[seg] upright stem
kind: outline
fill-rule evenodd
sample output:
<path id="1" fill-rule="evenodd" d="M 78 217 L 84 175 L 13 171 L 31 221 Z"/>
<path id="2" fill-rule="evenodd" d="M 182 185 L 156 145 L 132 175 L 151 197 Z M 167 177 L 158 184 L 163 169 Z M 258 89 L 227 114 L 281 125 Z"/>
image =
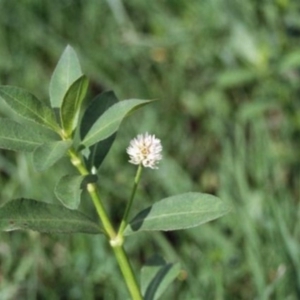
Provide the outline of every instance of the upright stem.
<path id="1" fill-rule="evenodd" d="M 102 222 L 104 228 L 110 239 L 114 239 L 116 237 L 116 233 L 109 219 L 105 209 L 100 198 L 96 185 L 93 183 L 89 184 L 88 183 L 87 189 L 95 207 L 100 218 Z"/>
<path id="2" fill-rule="evenodd" d="M 91 197 L 98 214 L 102 222 L 104 228 L 110 239 L 114 239 L 116 235 L 116 233 L 109 219 L 100 197 L 98 193 L 96 185 L 94 183 L 90 183 L 87 185 L 87 189 Z M 88 175 L 89 173 L 81 159 L 77 154 L 74 149 L 70 149 L 69 152 L 72 164 L 75 166 L 81 175 Z"/>
<path id="3" fill-rule="evenodd" d="M 116 232 L 113 227 L 110 221 L 101 199 L 96 185 L 97 184 L 91 183 L 86 187 L 90 196 L 97 211 L 99 217 L 102 223 L 115 255 L 127 286 L 133 300 L 141 300 L 143 299 L 136 279 L 128 258 L 126 253 L 122 245 L 124 241 L 122 236 L 117 236 Z M 77 169 L 81 175 L 88 175 L 89 173 L 81 159 L 78 155 L 74 149 L 70 149 L 69 154 L 72 163 Z"/>
<path id="4" fill-rule="evenodd" d="M 119 265 L 124 278 L 126 282 L 132 298 L 134 300 L 143 300 L 139 287 L 139 286 L 134 275 L 133 271 L 126 253 L 123 247 L 124 246 L 116 246 L 118 247 L 113 247 L 113 249 Z"/>

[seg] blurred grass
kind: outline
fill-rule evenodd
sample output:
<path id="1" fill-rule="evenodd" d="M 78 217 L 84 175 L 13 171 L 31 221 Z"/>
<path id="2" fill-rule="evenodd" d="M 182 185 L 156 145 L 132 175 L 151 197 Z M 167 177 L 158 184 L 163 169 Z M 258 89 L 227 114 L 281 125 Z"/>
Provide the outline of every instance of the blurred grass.
<path id="1" fill-rule="evenodd" d="M 113 89 L 120 98 L 161 99 L 158 103 L 137 112 L 125 122 L 111 151 L 103 165 L 100 174 L 101 191 L 111 214 L 118 220 L 130 191 L 134 168 L 128 164 L 125 149 L 133 135 L 145 131 L 153 132 L 163 141 L 164 159 L 158 171 L 144 173 L 136 204 L 136 211 L 166 196 L 188 191 L 210 192 L 233 203 L 235 211 L 227 216 L 195 229 L 164 234 L 142 234 L 127 241 L 126 247 L 137 270 L 150 255 L 157 251 L 170 261 L 180 260 L 185 271 L 166 293 L 163 299 L 286 299 L 300 299 L 300 205 L 299 201 L 300 71 L 300 3 L 291 0 L 263 1 L 201 1 L 193 0 L 145 1 L 131 0 L 83 1 L 65 0 L 59 1 L 1 0 L 0 8 L 0 83 L 19 86 L 27 89 L 46 101 L 50 76 L 61 53 L 67 44 L 71 44 L 79 54 L 84 71 L 91 79 L 90 95 L 94 95 L 104 90 Z M 84 235 L 72 236 L 43 236 L 30 232 L 16 232 L 0 234 L 0 299 L 126 299 L 127 294 L 115 262 L 104 240 Z M 63 167 L 56 166 L 44 174 L 36 174 L 27 156 L 0 150 L 0 203 L 21 196 L 31 197 L 51 202 L 56 201 L 52 189 Z M 1 115 L 11 114 L 1 102 Z M 84 201 L 82 210 L 90 210 L 88 202 Z"/>

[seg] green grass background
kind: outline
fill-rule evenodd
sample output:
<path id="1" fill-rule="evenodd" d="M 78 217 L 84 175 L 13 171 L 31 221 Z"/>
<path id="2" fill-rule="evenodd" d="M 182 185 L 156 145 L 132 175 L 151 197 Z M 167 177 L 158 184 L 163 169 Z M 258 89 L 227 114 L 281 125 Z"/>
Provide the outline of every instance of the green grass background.
<path id="1" fill-rule="evenodd" d="M 127 240 L 125 245 L 136 271 L 155 252 L 162 254 L 167 261 L 181 261 L 183 273 L 164 294 L 163 299 L 197 300 L 202 299 L 264 299 L 293 300 L 300 299 L 300 204 L 299 200 L 300 92 L 300 3 L 295 0 L 254 1 L 216 0 L 163 0 L 159 1 L 119 0 L 94 1 L 90 0 L 32 1 L 0 0 L 0 83 L 23 87 L 48 102 L 48 86 L 51 74 L 65 46 L 70 43 L 79 55 L 84 72 L 91 79 L 90 98 L 103 90 L 113 89 L 120 99 L 136 98 L 161 100 L 138 111 L 124 122 L 113 147 L 100 170 L 100 187 L 105 203 L 116 222 L 120 219 L 130 191 L 135 168 L 127 163 L 126 146 L 137 133 L 148 131 L 162 139 L 164 159 L 159 170 L 144 172 L 134 208 L 135 212 L 167 196 L 190 191 L 212 193 L 233 204 L 234 211 L 218 220 L 194 229 L 169 233 L 140 234 Z M 31 232 L 0 233 L 0 299 L 127 299 L 128 295 L 115 261 L 105 240 L 97 237 L 85 235 L 42 235 Z M 0 150 L 0 203 L 22 196 L 54 203 L 53 187 L 63 169 L 65 163 L 58 164 L 45 173 L 39 174 L 33 169 L 28 155 Z M 82 209 L 93 215 L 88 198 L 83 195 Z M 0 103 L 1 116 L 11 115 L 10 111 Z"/>

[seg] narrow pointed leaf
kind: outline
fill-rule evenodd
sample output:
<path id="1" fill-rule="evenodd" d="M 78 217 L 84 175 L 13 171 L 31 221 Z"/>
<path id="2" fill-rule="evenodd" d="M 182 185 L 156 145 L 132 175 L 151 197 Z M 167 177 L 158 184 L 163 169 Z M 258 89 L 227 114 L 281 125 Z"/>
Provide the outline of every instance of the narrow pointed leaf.
<path id="1" fill-rule="evenodd" d="M 12 120 L 8 119 L 0 118 L 0 148 L 16 151 L 33 151 L 37 147 L 44 143 L 58 140 L 59 136 L 53 132 L 42 126 L 37 125 L 33 123 L 22 125 Z"/>
<path id="2" fill-rule="evenodd" d="M 70 210 L 60 205 L 50 204 L 30 199 L 22 199 L 13 200 L 0 207 L 0 230 L 5 231 L 20 230 L 25 230 L 27 229 L 47 233 L 72 233 L 81 232 L 83 233 L 98 234 L 102 232 L 98 225 L 89 218 L 80 212 L 75 210 Z"/>
<path id="3" fill-rule="evenodd" d="M 152 100 L 145 100 L 131 99 L 129 100 L 125 100 L 117 103 L 112 106 L 101 116 L 98 119 L 90 129 L 82 142 L 85 147 L 89 147 L 107 138 L 113 134 L 117 131 L 121 123 L 126 116 L 128 114 L 134 110 L 142 106 L 152 102 Z"/>
<path id="4" fill-rule="evenodd" d="M 89 157 L 88 155 L 87 165 L 90 170 L 93 166 L 97 169 L 99 168 L 104 160 L 110 149 L 116 137 L 116 133 L 114 133 L 114 134 L 107 138 L 99 142 L 92 146 L 91 147 L 91 151 Z"/>
<path id="5" fill-rule="evenodd" d="M 21 116 L 30 120 L 38 123 L 48 127 L 55 130 L 58 130 L 58 124 L 57 124 L 53 110 L 45 104 L 40 101 L 33 95 L 27 91 L 23 89 L 17 87 L 9 86 L 0 86 L 0 97 L 17 113 Z"/>
<path id="6" fill-rule="evenodd" d="M 66 94 L 63 100 L 61 110 L 61 120 L 62 126 L 68 137 L 71 135 L 73 130 L 77 125 L 80 107 L 83 100 L 86 95 L 87 90 L 88 86 L 88 81 L 87 77 L 83 75 L 79 78 L 71 85 Z"/>
<path id="7" fill-rule="evenodd" d="M 76 81 L 82 74 L 80 64 L 77 56 L 75 52 L 71 46 L 67 46 L 62 55 L 55 69 L 51 78 L 49 89 L 50 98 L 51 106 L 57 108 L 61 106 L 64 97 L 66 93 L 74 81 Z"/>
<path id="8" fill-rule="evenodd" d="M 91 103 L 87 108 L 83 116 L 80 128 L 81 139 L 83 139 L 92 126 L 103 113 L 110 107 L 118 102 L 117 98 L 113 91 L 109 91 L 101 94 L 94 98 Z M 101 141 L 90 147 L 89 155 L 87 160 L 87 164 L 90 170 L 93 166 L 99 168 L 102 162 L 109 151 L 115 139 L 116 135 L 115 133 L 109 137 Z"/>
<path id="9" fill-rule="evenodd" d="M 71 147 L 72 143 L 72 141 L 68 140 L 64 141 L 57 141 L 43 144 L 37 147 L 33 153 L 33 164 L 37 171 L 42 171 L 47 169 L 53 165 L 54 164 L 67 153 L 67 150 Z"/>
<path id="10" fill-rule="evenodd" d="M 198 193 L 188 193 L 170 197 L 162 200 L 142 211 L 133 218 L 125 229 L 124 235 L 128 235 L 136 232 L 145 231 L 164 231 L 184 229 L 198 226 L 202 224 L 215 219 L 227 213 L 231 210 L 231 206 L 227 203 L 216 197 L 211 195 Z"/>
<path id="11" fill-rule="evenodd" d="M 57 197 L 61 202 L 63 205 L 70 209 L 75 209 L 79 207 L 82 189 L 84 188 L 87 183 L 95 182 L 97 180 L 97 176 L 95 175 L 82 176 L 80 175 L 66 175 L 61 178 L 57 184 L 55 188 L 55 193 Z"/>
<path id="12" fill-rule="evenodd" d="M 163 293 L 175 278 L 179 275 L 180 271 L 180 263 L 171 264 L 173 263 L 166 263 L 164 259 L 158 255 L 154 255 L 152 258 L 147 261 L 145 266 L 142 267 L 141 272 L 141 290 L 145 300 L 157 300 Z"/>

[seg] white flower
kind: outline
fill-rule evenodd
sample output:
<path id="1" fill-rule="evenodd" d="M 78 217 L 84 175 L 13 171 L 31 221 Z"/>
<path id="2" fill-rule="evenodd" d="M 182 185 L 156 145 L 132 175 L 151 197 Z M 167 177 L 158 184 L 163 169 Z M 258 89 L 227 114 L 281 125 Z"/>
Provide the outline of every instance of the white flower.
<path id="1" fill-rule="evenodd" d="M 162 148 L 161 141 L 154 136 L 156 135 L 149 135 L 147 131 L 144 135 L 142 134 L 138 135 L 137 137 L 130 141 L 130 145 L 127 149 L 127 153 L 128 153 L 130 158 L 129 162 L 137 165 L 141 164 L 145 167 L 148 167 L 154 169 L 158 169 L 157 164 L 162 158 L 161 152 Z"/>

